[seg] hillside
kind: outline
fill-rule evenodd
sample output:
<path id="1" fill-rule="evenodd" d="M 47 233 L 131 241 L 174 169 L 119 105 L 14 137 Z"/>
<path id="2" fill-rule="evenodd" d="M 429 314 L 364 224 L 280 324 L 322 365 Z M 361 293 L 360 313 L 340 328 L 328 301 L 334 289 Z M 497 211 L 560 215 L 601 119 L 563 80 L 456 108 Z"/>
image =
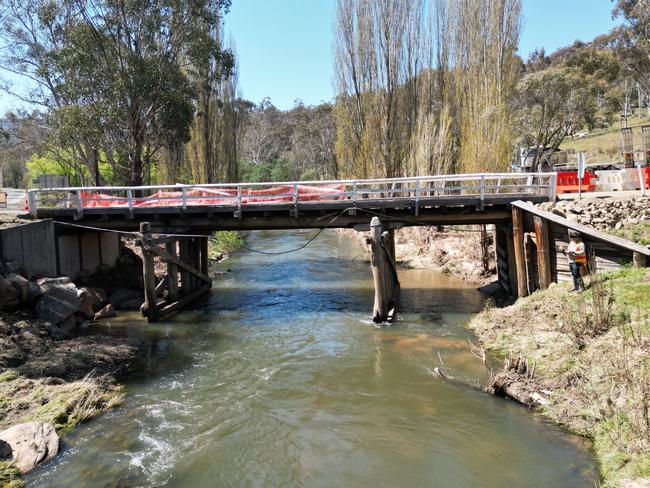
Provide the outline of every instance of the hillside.
<path id="1" fill-rule="evenodd" d="M 608 163 L 618 163 L 622 161 L 621 152 L 621 124 L 617 122 L 608 128 L 595 130 L 584 137 L 578 138 L 567 138 L 560 147 L 563 150 L 586 151 L 587 164 Z M 643 146 L 641 134 L 641 126 L 650 125 L 650 118 L 646 117 L 639 118 L 635 116 L 628 119 L 628 126 L 633 129 L 635 151 L 638 158 L 643 150 Z"/>

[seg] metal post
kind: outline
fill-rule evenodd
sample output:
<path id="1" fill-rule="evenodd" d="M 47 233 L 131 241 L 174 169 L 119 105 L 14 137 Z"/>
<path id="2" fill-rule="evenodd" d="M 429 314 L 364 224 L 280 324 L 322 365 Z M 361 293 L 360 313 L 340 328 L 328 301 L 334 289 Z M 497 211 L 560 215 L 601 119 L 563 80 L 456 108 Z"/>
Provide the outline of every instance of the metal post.
<path id="1" fill-rule="evenodd" d="M 418 179 L 416 180 L 415 189 L 415 216 L 419 216 L 419 196 L 420 180 Z"/>
<path id="2" fill-rule="evenodd" d="M 294 183 L 293 188 L 293 194 L 294 214 L 294 218 L 298 218 L 298 187 L 297 183 Z"/>
<path id="3" fill-rule="evenodd" d="M 129 219 L 133 219 L 133 200 L 132 189 L 128 189 L 127 191 L 128 207 L 128 215 Z"/>
<path id="4" fill-rule="evenodd" d="M 185 210 L 186 210 L 187 206 L 187 199 L 186 188 L 184 185 L 182 188 L 182 209 Z"/>
<path id="5" fill-rule="evenodd" d="M 76 218 L 79 219 L 83 217 L 83 203 L 81 195 L 81 190 L 76 190 L 76 198 L 77 210 L 77 214 Z"/>
<path id="6" fill-rule="evenodd" d="M 36 195 L 35 190 L 29 190 L 28 193 L 28 202 L 30 213 L 31 214 L 33 218 L 37 218 L 37 208 Z"/>

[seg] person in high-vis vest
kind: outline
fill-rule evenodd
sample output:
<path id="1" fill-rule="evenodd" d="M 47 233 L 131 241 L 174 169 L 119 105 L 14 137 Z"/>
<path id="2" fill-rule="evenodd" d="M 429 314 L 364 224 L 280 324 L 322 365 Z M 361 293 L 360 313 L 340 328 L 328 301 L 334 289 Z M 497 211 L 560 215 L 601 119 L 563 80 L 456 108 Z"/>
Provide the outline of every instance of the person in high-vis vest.
<path id="1" fill-rule="evenodd" d="M 573 279 L 574 287 L 572 292 L 581 292 L 585 289 L 581 271 L 581 269 L 586 266 L 587 258 L 585 245 L 579 232 L 573 230 L 569 230 L 569 234 L 570 242 L 565 251 L 568 259 L 570 269 Z"/>

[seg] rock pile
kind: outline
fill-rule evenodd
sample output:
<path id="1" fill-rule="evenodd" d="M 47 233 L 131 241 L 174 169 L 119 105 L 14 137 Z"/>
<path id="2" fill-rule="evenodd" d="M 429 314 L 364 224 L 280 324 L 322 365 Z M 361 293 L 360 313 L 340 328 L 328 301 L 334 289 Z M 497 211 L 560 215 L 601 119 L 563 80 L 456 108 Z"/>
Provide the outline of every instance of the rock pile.
<path id="1" fill-rule="evenodd" d="M 610 199 L 560 200 L 556 202 L 546 202 L 539 205 L 543 210 L 550 211 L 568 219 L 603 231 L 623 229 L 627 226 L 639 224 L 645 222 L 650 223 L 650 198 L 639 197 L 626 200 Z"/>
<path id="2" fill-rule="evenodd" d="M 65 277 L 33 279 L 18 263 L 12 262 L 4 263 L 0 262 L 0 312 L 12 312 L 20 310 L 31 314 L 36 318 L 57 325 L 68 333 L 77 327 L 86 328 L 94 321 L 115 316 L 115 310 L 137 310 L 143 302 L 142 293 L 131 289 L 117 288 L 109 296 L 104 289 L 97 287 L 75 285 L 70 278 Z"/>

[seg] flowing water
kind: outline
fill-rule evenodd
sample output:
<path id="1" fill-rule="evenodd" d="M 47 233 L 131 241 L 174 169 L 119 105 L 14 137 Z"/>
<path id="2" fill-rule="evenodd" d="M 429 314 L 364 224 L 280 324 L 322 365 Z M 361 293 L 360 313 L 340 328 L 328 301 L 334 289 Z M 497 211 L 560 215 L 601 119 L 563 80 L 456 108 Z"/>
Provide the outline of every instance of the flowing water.
<path id="1" fill-rule="evenodd" d="M 121 486 L 232 487 L 593 487 L 598 478 L 596 465 L 586 443 L 548 424 L 513 402 L 489 396 L 472 387 L 485 381 L 490 372 L 469 350 L 465 322 L 483 307 L 482 297 L 471 287 L 454 278 L 429 271 L 401 270 L 402 294 L 400 320 L 387 327 L 375 327 L 369 320 L 373 297 L 372 279 L 368 263 L 362 262 L 357 244 L 334 232 L 326 232 L 302 252 L 270 257 L 243 251 L 216 268 L 230 271 L 219 277 L 209 297 L 192 310 L 161 324 L 147 325 L 135 316 L 124 316 L 105 326 L 112 334 L 126 334 L 147 344 L 148 351 L 140 372 L 127 380 L 127 399 L 123 406 L 66 434 L 62 455 L 27 477 L 30 486 L 47 487 Z M 247 244 L 267 250 L 292 248 L 304 242 L 311 232 L 254 232 Z M 432 373 L 443 362 L 446 373 L 471 386 L 452 385 Z"/>

